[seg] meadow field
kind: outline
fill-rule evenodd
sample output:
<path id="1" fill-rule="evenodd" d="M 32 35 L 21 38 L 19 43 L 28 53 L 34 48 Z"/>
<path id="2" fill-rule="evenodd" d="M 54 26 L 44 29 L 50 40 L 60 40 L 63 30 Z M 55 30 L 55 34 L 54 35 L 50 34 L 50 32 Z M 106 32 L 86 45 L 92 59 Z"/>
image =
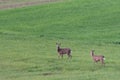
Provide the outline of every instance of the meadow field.
<path id="1" fill-rule="evenodd" d="M 54 2 L 37 5 L 28 6 L 19 8 L 3 9 L 0 10 L 0 80 L 119 80 L 120 76 L 120 19 L 120 0 L 65 0 L 58 2 Z M 72 59 L 68 59 L 66 54 L 63 59 L 59 59 L 58 56 L 56 45 L 57 42 L 60 43 L 62 48 L 69 47 L 72 51 Z M 90 51 L 94 49 L 95 50 L 95 54 L 99 55 L 100 54 L 104 55 L 106 59 L 105 62 L 105 66 L 103 66 L 99 63 L 94 64 L 92 59 L 90 55 Z M 1 3 L 0 5 L 5 5 Z"/>

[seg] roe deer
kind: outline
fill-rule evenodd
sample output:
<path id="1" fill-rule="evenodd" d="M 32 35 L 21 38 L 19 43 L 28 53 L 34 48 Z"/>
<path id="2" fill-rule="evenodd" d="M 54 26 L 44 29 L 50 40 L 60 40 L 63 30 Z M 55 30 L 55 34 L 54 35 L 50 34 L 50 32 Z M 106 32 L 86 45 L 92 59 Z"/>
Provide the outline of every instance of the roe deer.
<path id="1" fill-rule="evenodd" d="M 70 58 L 72 57 L 71 53 L 71 49 L 69 48 L 60 48 L 61 43 L 60 45 L 60 43 L 56 43 L 57 47 L 57 51 L 60 57 L 61 56 L 63 59 L 63 55 L 66 54 L 67 54 L 69 59 Z"/>
<path id="2" fill-rule="evenodd" d="M 95 63 L 100 61 L 102 65 L 106 64 L 104 62 L 105 57 L 102 55 L 94 55 L 94 51 L 93 49 L 90 53 L 90 54 L 93 59 Z"/>

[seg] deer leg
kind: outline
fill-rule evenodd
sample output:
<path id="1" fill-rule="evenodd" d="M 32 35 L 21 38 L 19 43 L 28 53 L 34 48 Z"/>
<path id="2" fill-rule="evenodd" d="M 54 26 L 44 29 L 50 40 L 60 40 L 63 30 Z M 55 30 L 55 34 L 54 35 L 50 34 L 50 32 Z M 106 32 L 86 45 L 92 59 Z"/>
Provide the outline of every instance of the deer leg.
<path id="1" fill-rule="evenodd" d="M 59 53 L 58 57 L 60 60 L 61 55 Z"/>
<path id="2" fill-rule="evenodd" d="M 68 58 L 72 58 L 71 54 L 69 53 L 67 53 L 68 57 Z"/>
<path id="3" fill-rule="evenodd" d="M 94 59 L 93 58 L 94 64 L 97 64 L 98 60 Z"/>
<path id="4" fill-rule="evenodd" d="M 64 55 L 60 54 L 58 56 L 59 60 L 61 58 L 63 58 L 63 56 Z"/>
<path id="5" fill-rule="evenodd" d="M 61 54 L 61 58 L 63 59 L 63 54 Z"/>
<path id="6" fill-rule="evenodd" d="M 68 55 L 68 60 L 70 57 L 70 55 Z"/>
<path id="7" fill-rule="evenodd" d="M 101 63 L 103 65 L 105 65 L 104 60 L 102 58 Z"/>
<path id="8" fill-rule="evenodd" d="M 93 63 L 96 64 L 97 63 L 94 59 Z"/>
<path id="9" fill-rule="evenodd" d="M 68 58 L 72 58 L 72 57 L 69 53 Z"/>

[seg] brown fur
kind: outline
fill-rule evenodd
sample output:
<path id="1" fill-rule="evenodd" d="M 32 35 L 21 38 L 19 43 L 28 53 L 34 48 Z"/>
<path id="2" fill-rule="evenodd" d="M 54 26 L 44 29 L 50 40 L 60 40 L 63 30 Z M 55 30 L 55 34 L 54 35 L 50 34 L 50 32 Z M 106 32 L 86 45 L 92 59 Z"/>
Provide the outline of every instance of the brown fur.
<path id="1" fill-rule="evenodd" d="M 95 63 L 100 61 L 102 65 L 106 64 L 104 62 L 104 56 L 102 55 L 94 55 L 94 51 L 93 49 L 90 53 L 90 54 L 93 59 L 93 60 Z"/>
<path id="2" fill-rule="evenodd" d="M 60 43 L 56 43 L 57 47 L 57 52 L 59 53 L 59 57 L 60 55 L 63 59 L 63 55 L 66 54 L 68 55 L 68 58 L 72 57 L 71 54 L 71 49 L 69 48 L 60 48 L 61 43 L 60 45 Z"/>

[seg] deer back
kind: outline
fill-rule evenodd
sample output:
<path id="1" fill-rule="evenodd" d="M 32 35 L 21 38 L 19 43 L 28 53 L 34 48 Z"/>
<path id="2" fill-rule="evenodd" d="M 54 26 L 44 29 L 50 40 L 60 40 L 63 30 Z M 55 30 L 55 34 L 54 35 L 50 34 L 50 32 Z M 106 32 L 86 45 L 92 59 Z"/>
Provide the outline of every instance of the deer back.
<path id="1" fill-rule="evenodd" d="M 57 51 L 61 54 L 70 54 L 71 51 L 70 48 L 61 48 Z"/>

